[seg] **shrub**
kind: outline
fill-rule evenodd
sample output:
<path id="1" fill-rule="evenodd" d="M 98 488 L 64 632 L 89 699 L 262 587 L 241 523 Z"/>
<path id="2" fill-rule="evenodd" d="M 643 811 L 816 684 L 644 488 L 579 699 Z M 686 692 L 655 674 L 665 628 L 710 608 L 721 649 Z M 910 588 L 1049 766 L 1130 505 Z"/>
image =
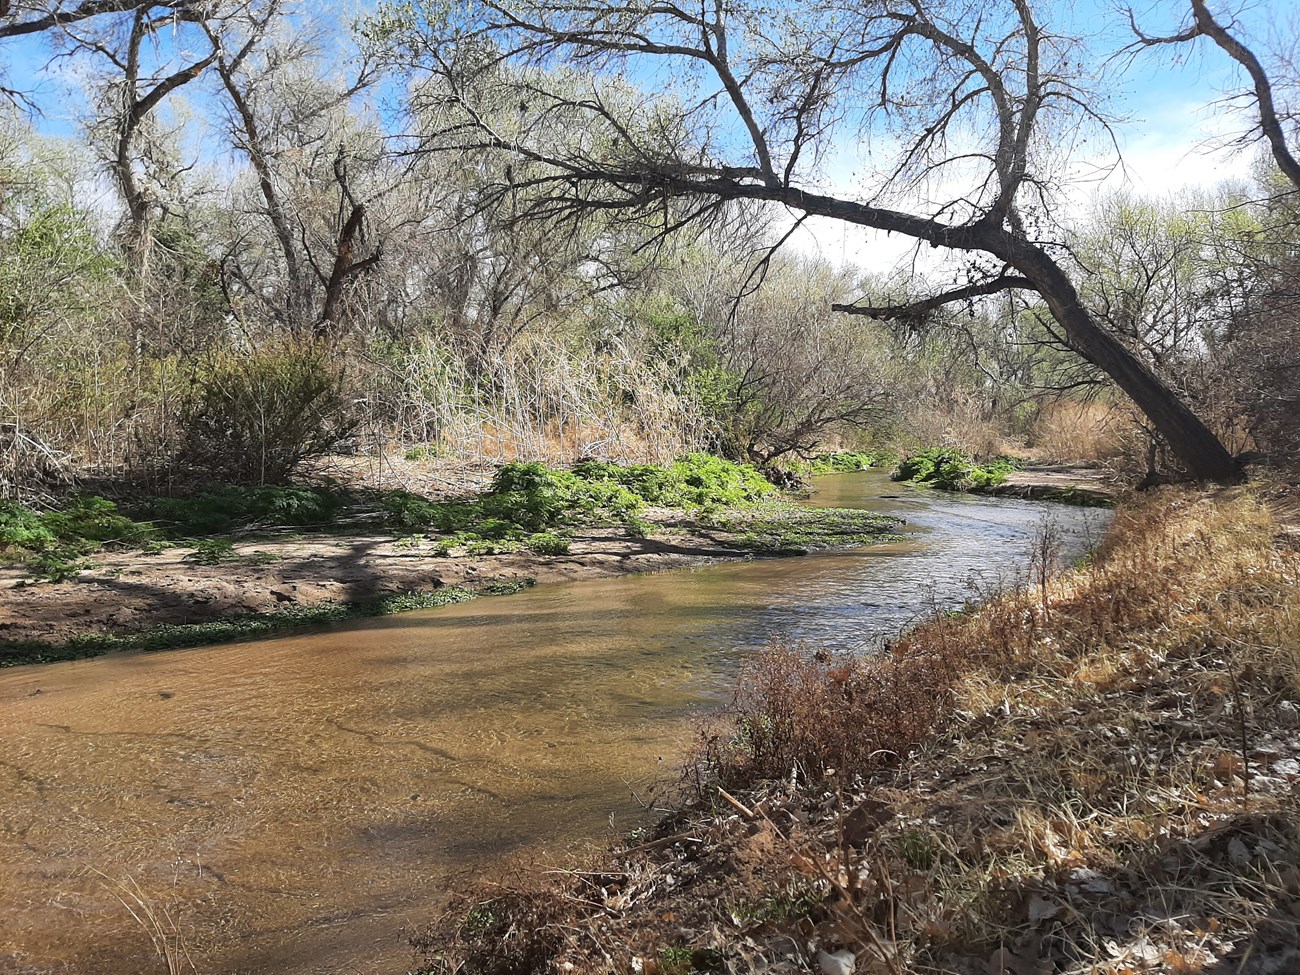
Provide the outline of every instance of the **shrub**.
<path id="1" fill-rule="evenodd" d="M 215 565 L 236 561 L 239 557 L 235 550 L 232 542 L 221 539 L 202 539 L 195 544 L 194 551 L 184 557 L 184 561 L 196 564 Z"/>
<path id="2" fill-rule="evenodd" d="M 40 518 L 60 540 L 67 541 L 81 540 L 104 544 L 133 543 L 145 540 L 155 533 L 150 526 L 138 523 L 120 513 L 115 502 L 97 496 L 77 496 L 72 499 L 66 508 L 44 514 Z"/>
<path id="3" fill-rule="evenodd" d="M 88 551 L 105 544 L 126 544 L 144 542 L 156 533 L 151 526 L 139 523 L 120 513 L 115 503 L 99 496 L 76 496 L 61 510 L 38 513 L 15 502 L 7 501 L 0 502 L 0 546 L 31 552 L 46 552 L 59 548 L 66 554 L 72 551 Z"/>
<path id="4" fill-rule="evenodd" d="M 54 533 L 43 521 L 37 513 L 16 502 L 10 501 L 0 501 L 0 546 L 36 552 L 55 545 L 57 539 Z"/>
<path id="5" fill-rule="evenodd" d="M 588 462 L 575 466 L 573 474 L 591 484 L 612 483 L 624 487 L 640 501 L 670 507 L 694 508 L 717 507 L 746 507 L 775 492 L 775 487 L 752 466 L 736 464 L 709 454 L 695 453 L 679 459 L 669 466 L 635 465 L 624 466 L 610 463 Z"/>
<path id="6" fill-rule="evenodd" d="M 259 526 L 309 527 L 330 524 L 348 503 L 348 497 L 339 491 L 305 487 L 295 487 L 216 485 L 186 498 L 154 498 L 139 506 L 137 513 L 163 523 L 170 534 L 182 537 L 213 535 Z"/>
<path id="7" fill-rule="evenodd" d="M 638 516 L 646 503 L 685 508 L 745 507 L 776 490 L 752 467 L 738 465 L 704 454 L 694 454 L 665 467 L 652 465 L 623 465 L 593 461 L 581 463 L 571 471 L 556 471 L 539 462 L 515 462 L 500 468 L 487 491 L 475 499 L 456 502 L 434 502 L 415 494 L 397 491 L 385 493 L 381 502 L 388 526 L 406 531 L 434 530 L 443 533 L 473 533 L 483 539 L 518 540 L 529 534 L 538 537 L 563 526 L 581 521 L 621 523 L 632 535 L 643 535 L 646 527 Z"/>
<path id="8" fill-rule="evenodd" d="M 722 726 L 705 727 L 695 755 L 696 774 L 708 779 L 716 778 L 725 788 L 744 788 L 761 781 L 786 779 L 795 769 L 806 782 L 818 782 L 828 770 L 836 770 L 845 781 L 899 761 L 921 742 L 951 705 L 957 663 L 943 654 L 890 655 L 835 658 L 826 653 L 810 654 L 795 646 L 774 645 L 743 666 L 735 698 L 724 714 Z"/>
<path id="9" fill-rule="evenodd" d="M 334 452 L 357 426 L 343 395 L 343 371 L 325 345 L 288 344 L 246 353 L 228 353 L 216 356 L 181 411 L 181 447 L 177 458 L 181 465 L 213 479 L 240 484 L 284 484 L 306 459 Z"/>
<path id="10" fill-rule="evenodd" d="M 836 473 L 845 473 L 865 470 L 882 465 L 890 459 L 887 454 L 881 451 L 840 451 L 832 453 L 819 455 L 807 463 L 807 472 L 814 475 Z"/>
<path id="11" fill-rule="evenodd" d="M 547 556 L 557 556 L 566 555 L 570 552 L 571 541 L 569 537 L 550 532 L 536 533 L 527 539 L 527 546 L 535 554 Z"/>
<path id="12" fill-rule="evenodd" d="M 1022 467 L 1020 459 L 1003 455 L 994 458 L 981 466 L 976 464 L 966 455 L 955 448 L 937 446 L 905 458 L 891 475 L 894 480 L 906 481 L 933 486 L 945 490 L 958 491 L 995 486 L 1005 482 L 1008 474 Z"/>

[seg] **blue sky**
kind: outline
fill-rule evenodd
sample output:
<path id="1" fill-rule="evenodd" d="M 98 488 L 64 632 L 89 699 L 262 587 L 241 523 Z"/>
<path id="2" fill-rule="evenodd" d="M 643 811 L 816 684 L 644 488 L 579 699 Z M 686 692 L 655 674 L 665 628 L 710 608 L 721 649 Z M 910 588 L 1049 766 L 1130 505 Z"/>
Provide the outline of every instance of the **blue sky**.
<path id="1" fill-rule="evenodd" d="M 1126 167 L 1100 185 L 1082 189 L 1076 198 L 1082 207 L 1091 192 L 1124 189 L 1155 195 L 1247 175 L 1252 164 L 1253 154 L 1211 150 L 1211 144 L 1221 143 L 1242 130 L 1243 119 L 1215 102 L 1224 92 L 1240 87 L 1241 71 L 1215 48 L 1203 39 L 1192 48 L 1182 46 L 1141 53 L 1129 63 L 1111 62 L 1105 72 L 1116 77 L 1112 111 L 1128 120 L 1116 128 Z M 77 80 L 79 65 L 65 58 L 46 68 L 52 52 L 44 38 L 25 38 L 0 44 L 0 62 L 7 86 L 31 92 L 45 111 L 37 125 L 49 135 L 66 135 L 76 132 L 75 120 L 86 108 Z M 1067 32 L 1096 36 L 1098 50 L 1113 50 L 1124 42 L 1126 19 L 1107 0 L 1057 0 L 1040 13 L 1040 19 Z M 879 265 L 887 253 L 899 254 L 907 248 L 901 240 L 850 240 L 851 231 L 832 226 L 817 229 L 800 244 L 835 260 L 857 260 Z M 1240 22 L 1250 42 L 1261 44 L 1290 30 L 1295 37 L 1295 0 L 1253 0 L 1240 9 Z M 1140 25 L 1152 33 L 1173 32 L 1187 16 L 1188 0 L 1148 0 L 1136 9 Z M 837 191 L 853 192 L 854 152 L 841 152 L 828 162 L 824 182 Z M 339 19 L 340 26 L 367 7 L 363 0 L 347 14 L 339 14 L 337 4 L 312 3 L 305 9 Z M 1212 7 L 1222 14 L 1226 6 L 1212 1 Z"/>

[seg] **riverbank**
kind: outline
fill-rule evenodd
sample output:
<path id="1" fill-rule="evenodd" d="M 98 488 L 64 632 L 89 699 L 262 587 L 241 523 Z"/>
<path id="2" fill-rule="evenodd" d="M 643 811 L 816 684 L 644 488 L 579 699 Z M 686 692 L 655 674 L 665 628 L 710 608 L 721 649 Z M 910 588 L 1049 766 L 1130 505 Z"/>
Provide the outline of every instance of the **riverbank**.
<path id="1" fill-rule="evenodd" d="M 1113 507 L 1118 501 L 1124 487 L 1097 469 L 1065 466 L 1029 466 L 1020 470 L 1009 472 L 1001 483 L 975 490 L 990 496 L 1049 501 L 1086 506 Z"/>
<path id="2" fill-rule="evenodd" d="M 815 654 L 810 647 L 776 647 L 745 671 L 731 713 L 703 733 L 690 778 L 695 795 L 658 827 L 602 861 L 512 888 L 481 887 L 463 892 L 417 941 L 428 970 L 617 971 L 678 975 L 691 971 L 1043 973 L 1204 972 L 1282 973 L 1300 968 L 1300 492 L 1293 486 L 1202 493 L 1165 489 L 1122 507 L 1094 562 L 1051 580 L 1041 576 L 962 617 L 937 619 L 898 640 L 887 656 L 864 659 Z"/>
<path id="3" fill-rule="evenodd" d="M 351 525 L 331 507 L 334 522 L 322 530 L 257 528 L 256 534 L 229 530 L 203 538 L 101 549 L 55 579 L 34 580 L 30 564 L 19 562 L 0 567 L 0 666 L 74 659 L 117 650 L 155 650 L 263 636 L 310 625 L 423 608 L 543 584 L 668 569 L 745 558 L 800 555 L 818 549 L 856 546 L 890 538 L 898 522 L 859 511 L 812 509 L 781 500 L 753 473 L 708 459 L 676 474 L 702 482 L 685 488 L 697 493 L 684 500 L 665 468 L 602 468 L 583 479 L 530 464 L 502 469 L 522 483 L 483 487 L 476 496 L 392 491 L 370 504 L 389 516 L 385 524 L 368 516 Z M 645 480 L 656 484 L 655 500 L 677 500 L 677 506 L 647 504 Z M 189 505 L 211 522 L 216 499 Z M 322 509 L 331 495 L 308 495 L 306 501 Z M 717 466 L 713 482 L 698 475 L 701 467 Z"/>
<path id="4" fill-rule="evenodd" d="M 1120 479 L 1094 467 L 1031 463 L 1018 456 L 1002 455 L 978 461 L 953 447 L 934 447 L 901 458 L 891 475 L 894 479 L 936 489 L 1039 501 L 1049 501 L 1088 507 L 1114 507 L 1124 489 Z"/>

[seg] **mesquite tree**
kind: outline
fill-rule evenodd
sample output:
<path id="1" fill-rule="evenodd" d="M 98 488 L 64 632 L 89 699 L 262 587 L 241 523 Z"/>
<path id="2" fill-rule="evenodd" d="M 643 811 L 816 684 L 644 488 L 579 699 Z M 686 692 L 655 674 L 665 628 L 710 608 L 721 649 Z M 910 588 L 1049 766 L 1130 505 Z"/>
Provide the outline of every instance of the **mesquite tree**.
<path id="1" fill-rule="evenodd" d="M 947 304 L 1015 289 L 1037 294 L 1054 318 L 1063 341 L 1133 398 L 1193 477 L 1221 481 L 1239 480 L 1239 466 L 1204 422 L 1130 350 L 1098 324 L 1079 297 L 1079 275 L 1054 218 L 1061 188 L 1085 129 L 1107 133 L 1082 67 L 1090 60 L 1081 43 L 1047 29 L 1029 0 L 887 0 L 865 4 L 823 0 L 776 7 L 752 0 L 589 2 L 585 0 L 480 0 L 467 7 L 409 3 L 383 8 L 366 30 L 425 79 L 412 90 L 425 126 L 419 134 L 424 149 L 505 155 L 520 162 L 497 187 L 499 195 L 532 199 L 534 214 L 547 219 L 595 212 L 666 233 L 716 215 L 734 202 L 779 204 L 801 221 L 815 216 L 885 231 L 976 258 L 953 289 L 904 304 L 841 303 L 836 310 L 882 318 L 907 318 Z M 860 192 L 829 189 L 821 162 L 846 142 L 859 146 L 869 182 Z"/>

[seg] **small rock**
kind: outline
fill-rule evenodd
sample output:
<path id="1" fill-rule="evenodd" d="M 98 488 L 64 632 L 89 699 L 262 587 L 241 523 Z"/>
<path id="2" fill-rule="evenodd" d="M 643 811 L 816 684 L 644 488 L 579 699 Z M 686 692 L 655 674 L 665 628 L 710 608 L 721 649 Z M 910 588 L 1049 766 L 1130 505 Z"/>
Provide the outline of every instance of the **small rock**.
<path id="1" fill-rule="evenodd" d="M 1231 862 L 1240 865 L 1247 863 L 1251 860 L 1251 854 L 1245 843 L 1239 837 L 1235 837 L 1228 842 L 1227 850 L 1228 856 Z"/>
<path id="2" fill-rule="evenodd" d="M 1287 758 L 1274 762 L 1271 767 L 1273 772 L 1280 776 L 1291 777 L 1300 777 L 1300 761 L 1292 758 Z"/>
<path id="3" fill-rule="evenodd" d="M 1060 905 L 1035 894 L 1030 899 L 1027 910 L 1030 922 L 1035 925 L 1042 921 L 1055 917 L 1061 909 Z"/>
<path id="4" fill-rule="evenodd" d="M 819 951 L 818 956 L 819 969 L 822 975 L 854 975 L 856 968 L 856 958 L 853 952 L 845 950 L 832 953 L 828 953 L 824 951 Z"/>

